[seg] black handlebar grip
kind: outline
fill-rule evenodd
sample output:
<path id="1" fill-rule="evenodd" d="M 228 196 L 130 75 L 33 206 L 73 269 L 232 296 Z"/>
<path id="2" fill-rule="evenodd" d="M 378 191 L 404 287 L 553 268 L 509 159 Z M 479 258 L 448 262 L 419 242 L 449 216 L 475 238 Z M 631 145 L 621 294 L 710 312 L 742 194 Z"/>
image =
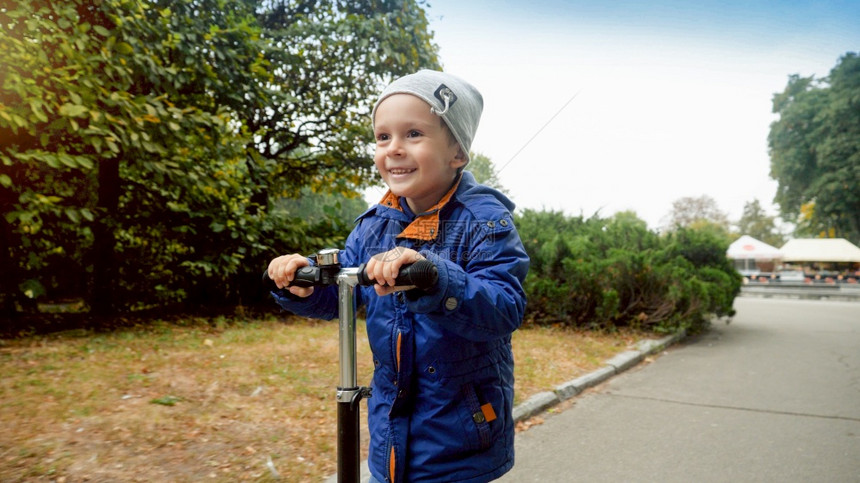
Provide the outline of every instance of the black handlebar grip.
<path id="1" fill-rule="evenodd" d="M 319 285 L 320 279 L 320 271 L 319 267 L 313 266 L 305 266 L 299 268 L 295 273 L 294 280 L 288 284 L 288 287 L 294 286 L 303 287 L 313 287 Z M 267 270 L 263 272 L 262 280 L 265 286 L 273 291 L 278 289 L 273 280 L 268 275 L 268 271 Z"/>
<path id="2" fill-rule="evenodd" d="M 402 266 L 395 280 L 395 286 L 414 286 L 420 289 L 426 290 L 434 287 L 438 280 L 438 270 L 434 263 L 429 260 L 423 259 L 411 264 Z M 366 264 L 362 264 L 359 268 L 358 277 L 358 283 L 365 286 L 374 285 L 376 281 L 368 279 L 365 272 Z"/>

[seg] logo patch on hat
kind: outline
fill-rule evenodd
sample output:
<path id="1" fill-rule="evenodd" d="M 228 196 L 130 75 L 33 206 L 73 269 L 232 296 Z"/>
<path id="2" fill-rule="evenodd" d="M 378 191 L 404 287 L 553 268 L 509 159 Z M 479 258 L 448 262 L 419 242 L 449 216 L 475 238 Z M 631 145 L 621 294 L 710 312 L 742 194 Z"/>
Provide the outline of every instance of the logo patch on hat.
<path id="1" fill-rule="evenodd" d="M 457 97 L 451 89 L 444 84 L 440 84 L 434 93 L 434 95 L 442 104 L 445 110 L 456 102 Z"/>

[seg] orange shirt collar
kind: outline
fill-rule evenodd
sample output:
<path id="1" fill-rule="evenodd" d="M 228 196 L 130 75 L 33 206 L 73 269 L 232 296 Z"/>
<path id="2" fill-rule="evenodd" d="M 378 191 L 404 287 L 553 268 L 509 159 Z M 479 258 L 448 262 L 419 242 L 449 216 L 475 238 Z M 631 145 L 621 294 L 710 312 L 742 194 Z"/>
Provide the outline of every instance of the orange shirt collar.
<path id="1" fill-rule="evenodd" d="M 439 233 L 440 218 L 439 217 L 441 209 L 450 201 L 459 185 L 461 178 L 459 177 L 450 190 L 441 198 L 439 202 L 423 213 L 417 214 L 415 218 L 398 236 L 398 238 L 406 238 L 427 241 L 435 240 Z M 399 197 L 395 195 L 389 190 L 381 200 L 380 204 L 397 210 L 403 212 Z"/>

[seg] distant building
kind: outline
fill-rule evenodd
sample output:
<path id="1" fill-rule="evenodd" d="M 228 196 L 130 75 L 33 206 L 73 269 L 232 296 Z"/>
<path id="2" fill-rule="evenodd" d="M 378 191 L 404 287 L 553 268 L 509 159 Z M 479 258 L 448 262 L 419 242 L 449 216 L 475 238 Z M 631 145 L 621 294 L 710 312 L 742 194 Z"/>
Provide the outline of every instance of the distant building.
<path id="1" fill-rule="evenodd" d="M 784 254 L 784 262 L 798 267 L 802 267 L 805 273 L 815 281 L 819 281 L 835 283 L 842 282 L 857 283 L 860 278 L 860 248 L 843 238 L 818 238 L 816 239 L 794 239 L 787 242 L 781 249 Z"/>
<path id="2" fill-rule="evenodd" d="M 860 248 L 843 238 L 817 238 L 815 239 L 793 239 L 787 242 L 781 249 L 784 255 L 783 260 L 788 263 L 807 264 L 828 264 L 853 265 L 860 264 Z"/>
<path id="3" fill-rule="evenodd" d="M 773 272 L 778 264 L 783 260 L 783 252 L 779 249 L 759 240 L 747 235 L 744 235 L 730 245 L 727 251 L 727 257 L 732 260 L 735 268 L 744 276 L 754 276 L 761 272 Z"/>

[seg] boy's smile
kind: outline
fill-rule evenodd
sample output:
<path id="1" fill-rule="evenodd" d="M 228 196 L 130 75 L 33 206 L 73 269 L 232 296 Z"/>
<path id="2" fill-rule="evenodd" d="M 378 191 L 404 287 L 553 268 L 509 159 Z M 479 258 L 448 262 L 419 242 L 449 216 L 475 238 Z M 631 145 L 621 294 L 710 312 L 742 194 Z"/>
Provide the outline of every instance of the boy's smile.
<path id="1" fill-rule="evenodd" d="M 437 203 L 450 188 L 456 176 L 458 168 L 465 165 L 466 161 L 459 146 L 440 117 L 432 113 L 429 105 L 418 97 L 407 94 L 395 94 L 384 99 L 377 108 L 374 121 L 376 145 L 374 159 L 376 168 L 394 195 L 405 197 L 410 209 L 417 214 L 425 211 Z"/>
<path id="2" fill-rule="evenodd" d="M 389 174 L 393 177 L 397 177 L 410 174 L 416 171 L 415 169 L 414 169 L 393 168 L 395 169 L 389 169 Z"/>

